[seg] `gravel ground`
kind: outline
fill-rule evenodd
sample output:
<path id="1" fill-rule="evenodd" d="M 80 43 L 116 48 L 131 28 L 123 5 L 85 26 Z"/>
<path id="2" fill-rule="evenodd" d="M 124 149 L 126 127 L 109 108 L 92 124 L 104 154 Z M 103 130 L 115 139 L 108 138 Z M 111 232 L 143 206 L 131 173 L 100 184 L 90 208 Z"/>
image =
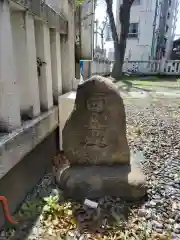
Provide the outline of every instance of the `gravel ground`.
<path id="1" fill-rule="evenodd" d="M 98 200 L 100 207 L 96 210 L 89 209 L 81 204 L 62 201 L 63 197 L 63 193 L 59 191 L 57 187 L 53 182 L 51 174 L 45 175 L 43 179 L 27 197 L 16 215 L 20 222 L 16 230 L 6 228 L 1 233 L 2 239 L 27 239 L 31 240 L 44 239 L 59 239 L 74 240 L 78 239 L 82 240 L 89 239 L 130 239 L 134 240 L 157 239 L 180 239 L 180 120 L 180 101 L 173 99 L 161 99 L 149 98 L 147 99 L 125 99 L 127 118 L 127 125 L 128 139 L 130 147 L 133 151 L 139 151 L 145 156 L 141 163 L 144 171 L 147 177 L 148 189 L 148 195 L 146 199 L 136 203 L 127 203 L 118 198 L 112 198 L 108 197 Z M 49 195 L 60 195 L 60 207 L 66 209 L 61 215 L 53 217 L 52 211 L 45 219 L 44 209 L 45 203 L 42 198 Z"/>

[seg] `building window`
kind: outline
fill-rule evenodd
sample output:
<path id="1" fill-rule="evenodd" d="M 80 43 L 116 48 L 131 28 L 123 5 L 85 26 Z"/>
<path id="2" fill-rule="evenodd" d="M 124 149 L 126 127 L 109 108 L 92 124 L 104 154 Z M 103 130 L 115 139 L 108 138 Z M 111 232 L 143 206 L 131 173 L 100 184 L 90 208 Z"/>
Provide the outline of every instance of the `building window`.
<path id="1" fill-rule="evenodd" d="M 137 38 L 138 36 L 138 23 L 130 23 L 128 37 L 131 38 Z"/>
<path id="2" fill-rule="evenodd" d="M 171 18 L 170 17 L 170 12 L 168 12 L 167 19 Z"/>
<path id="3" fill-rule="evenodd" d="M 140 5 L 140 0 L 134 0 L 133 5 Z"/>

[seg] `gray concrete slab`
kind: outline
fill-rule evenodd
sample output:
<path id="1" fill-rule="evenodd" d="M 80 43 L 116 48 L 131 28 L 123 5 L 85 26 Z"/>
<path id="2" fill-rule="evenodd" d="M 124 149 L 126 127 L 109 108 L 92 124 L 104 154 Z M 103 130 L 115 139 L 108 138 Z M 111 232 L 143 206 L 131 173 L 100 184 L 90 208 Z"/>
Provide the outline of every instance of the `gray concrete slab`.
<path id="1" fill-rule="evenodd" d="M 58 126 L 58 111 L 57 107 L 56 107 L 45 113 L 33 120 L 25 122 L 22 127 L 16 130 L 9 134 L 4 135 L 1 135 L 0 140 L 0 179 L 12 168 L 27 154 L 34 148 L 47 136 Z"/>
<path id="2" fill-rule="evenodd" d="M 40 179 L 45 173 L 49 169 L 51 162 L 53 158 L 57 153 L 59 147 L 58 140 L 58 128 L 51 133 L 39 144 L 28 154 L 13 168 L 0 180 L 0 194 L 7 198 L 10 211 L 11 215 L 15 211 L 18 206 L 25 197 L 29 191 L 31 191 L 33 187 L 37 184 Z M 0 228 L 4 223 L 4 219 L 2 209 L 0 204 Z"/>

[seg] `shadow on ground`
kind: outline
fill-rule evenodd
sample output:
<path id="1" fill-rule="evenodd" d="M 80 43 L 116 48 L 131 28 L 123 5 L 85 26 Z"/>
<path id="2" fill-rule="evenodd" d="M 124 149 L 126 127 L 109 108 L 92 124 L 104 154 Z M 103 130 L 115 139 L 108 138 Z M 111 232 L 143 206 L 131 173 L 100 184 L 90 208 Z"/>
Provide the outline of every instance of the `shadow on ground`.
<path id="1" fill-rule="evenodd" d="M 70 202 L 72 210 L 72 215 L 68 216 L 64 215 L 60 216 L 59 232 L 57 231 L 57 236 L 61 236 L 59 238 L 47 235 L 44 231 L 42 235 L 42 225 L 40 225 L 40 216 L 42 213 L 45 203 L 42 198 L 38 197 L 39 198 L 26 199 L 17 211 L 15 215 L 16 219 L 18 219 L 19 223 L 15 228 L 11 227 L 13 226 L 5 225 L 3 231 L 10 234 L 5 237 L 0 238 L 2 240 L 9 239 L 9 240 L 32 239 L 63 239 L 67 234 L 67 232 L 72 230 L 81 234 L 87 233 L 93 236 L 102 236 L 106 235 L 109 236 L 113 234 L 117 231 L 121 232 L 127 230 L 128 226 L 128 221 L 130 221 L 137 212 L 137 209 L 145 202 L 145 198 L 139 201 L 131 203 L 132 202 L 126 202 L 118 198 L 105 197 L 99 203 L 99 207 L 96 209 L 89 208 L 81 203 L 75 202 L 67 199 L 60 203 L 61 206 L 66 202 Z M 73 228 L 70 227 L 72 219 L 75 224 Z M 67 228 L 66 235 L 61 233 Z M 47 193 L 43 197 L 51 195 Z M 58 187 L 51 185 L 51 188 Z M 46 231 L 49 229 L 46 225 Z M 61 226 L 63 222 L 64 226 Z"/>
<path id="2" fill-rule="evenodd" d="M 137 87 L 135 83 L 134 85 L 131 81 L 126 80 L 122 80 L 122 84 L 123 82 L 124 86 L 118 86 L 119 90 L 126 92 L 131 92 L 132 90 L 139 91 L 143 91 L 148 93 L 152 92 L 152 90 L 142 87 Z"/>
<path id="3" fill-rule="evenodd" d="M 133 203 L 129 202 L 122 201 L 120 198 L 114 198 L 106 197 L 106 198 L 105 202 L 99 203 L 99 207 L 96 209 L 89 208 L 84 205 L 82 205 L 78 208 L 73 211 L 73 215 L 76 220 L 78 230 L 82 233 L 86 232 L 87 233 L 91 234 L 92 236 L 98 234 L 100 235 L 98 236 L 109 236 L 115 232 L 124 232 L 128 227 L 128 221 L 132 221 L 131 220 L 134 216 L 134 212 L 136 212 L 138 208 L 143 205 L 146 199 L 147 198 L 144 198 L 139 201 Z"/>
<path id="4" fill-rule="evenodd" d="M 161 92 L 166 92 L 179 93 L 180 91 L 180 82 L 177 80 L 172 82 L 170 79 L 169 83 L 167 80 L 163 82 L 159 81 L 155 81 L 147 80 L 143 81 L 142 79 L 136 80 L 134 78 L 134 81 L 129 79 L 124 79 L 116 83 L 120 91 L 127 93 L 134 92 L 155 93 L 160 91 Z"/>
<path id="5" fill-rule="evenodd" d="M 50 196 L 53 188 L 56 186 L 52 183 L 50 183 L 50 185 L 45 187 L 45 189 L 44 189 L 39 192 L 38 193 L 37 186 L 32 190 L 17 209 L 15 213 L 14 212 L 13 217 L 18 223 L 17 225 L 13 225 L 8 223 L 5 223 L 3 227 L 0 230 L 0 240 L 6 240 L 4 239 L 14 240 L 27 239 L 30 234 L 31 236 L 33 227 L 36 225 L 36 226 L 40 224 L 40 217 L 43 211 L 43 209 L 46 203 L 43 198 Z M 38 236 L 39 235 L 38 230 L 38 226 L 35 233 L 34 231 L 34 235 L 37 237 L 32 239 L 39 239 Z"/>
<path id="6" fill-rule="evenodd" d="M 126 80 L 131 80 L 131 81 L 135 80 L 139 80 L 153 82 L 162 82 L 166 81 L 165 82 L 170 80 L 172 82 L 178 82 L 178 78 L 177 76 L 163 75 L 153 76 L 155 75 L 149 76 L 137 75 L 134 75 L 130 76 L 124 76 L 123 79 Z"/>
<path id="7" fill-rule="evenodd" d="M 179 87 L 177 86 L 161 85 L 153 85 L 153 83 L 151 84 L 148 83 L 147 87 L 150 88 L 148 87 L 157 88 L 163 88 L 168 89 L 172 90 L 170 89 L 175 90 L 180 90 L 180 84 Z M 136 83 L 132 85 L 135 87 L 137 87 L 137 85 L 140 89 L 141 87 L 141 83 Z M 142 83 L 143 88 L 145 86 L 147 85 L 144 83 Z"/>

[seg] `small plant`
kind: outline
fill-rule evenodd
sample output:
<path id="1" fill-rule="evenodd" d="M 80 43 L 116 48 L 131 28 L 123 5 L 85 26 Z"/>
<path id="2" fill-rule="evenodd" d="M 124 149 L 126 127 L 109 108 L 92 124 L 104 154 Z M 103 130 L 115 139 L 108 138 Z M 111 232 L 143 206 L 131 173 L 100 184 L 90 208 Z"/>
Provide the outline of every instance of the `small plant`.
<path id="1" fill-rule="evenodd" d="M 43 209 L 43 211 L 44 215 L 48 217 L 50 214 L 52 218 L 57 216 L 58 217 L 65 216 L 63 217 L 68 216 L 72 216 L 72 207 L 70 203 L 66 203 L 60 204 L 58 202 L 58 198 L 59 200 L 58 196 L 50 196 L 46 198 L 44 198 L 44 200 L 46 203 Z"/>
<path id="2" fill-rule="evenodd" d="M 65 202 L 59 203 L 58 200 L 58 196 L 51 196 L 44 198 L 45 206 L 44 206 L 41 218 L 41 221 L 45 227 L 49 230 L 46 232 L 50 235 L 56 234 L 58 232 L 63 239 L 67 234 L 68 231 L 76 228 L 76 222 L 73 216 L 72 205 L 70 202 Z"/>
<path id="3" fill-rule="evenodd" d="M 84 2 L 86 0 L 76 0 L 76 5 L 77 7 L 81 6 Z"/>
<path id="4" fill-rule="evenodd" d="M 46 203 L 43 209 L 43 212 L 48 215 L 48 214 L 53 215 L 54 215 L 60 212 L 61 210 L 61 208 L 59 204 L 58 203 L 58 196 L 51 196 L 44 198 L 45 203 Z"/>

